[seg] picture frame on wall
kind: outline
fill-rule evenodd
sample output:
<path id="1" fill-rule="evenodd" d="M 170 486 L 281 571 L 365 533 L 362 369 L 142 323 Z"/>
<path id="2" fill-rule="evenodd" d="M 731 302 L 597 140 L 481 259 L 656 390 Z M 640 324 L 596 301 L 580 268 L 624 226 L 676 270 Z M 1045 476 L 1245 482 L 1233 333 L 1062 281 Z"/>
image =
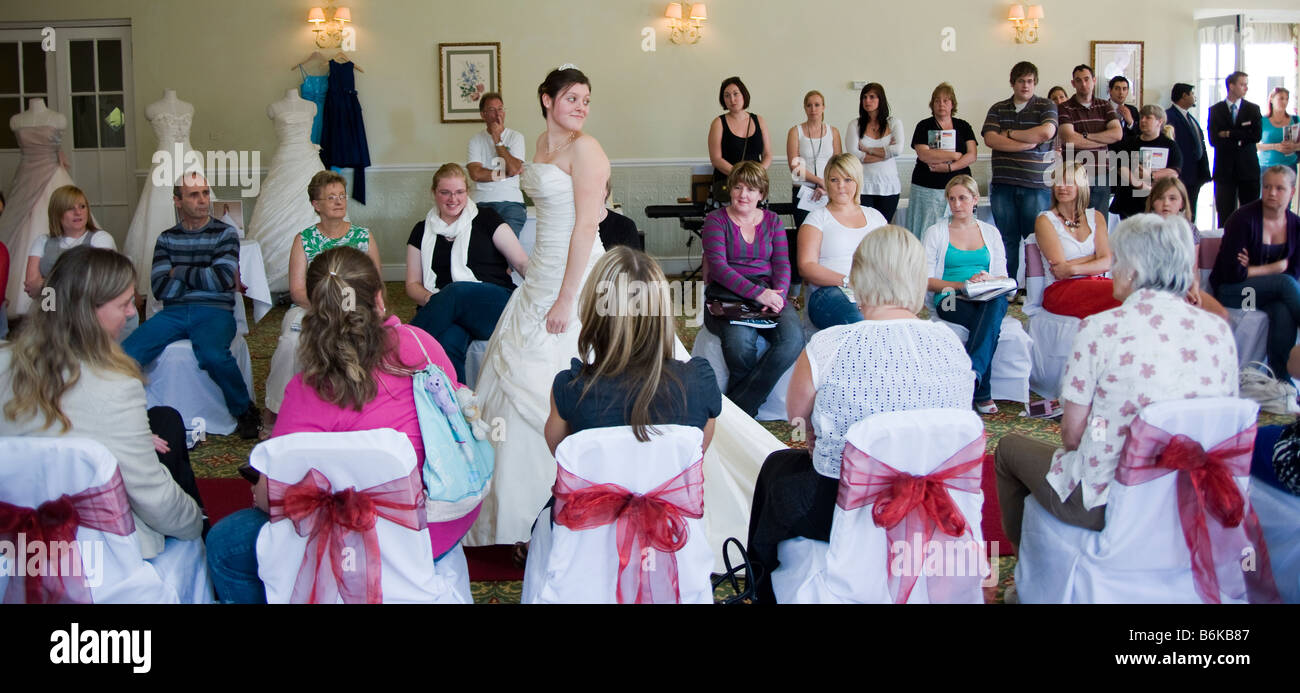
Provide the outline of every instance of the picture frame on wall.
<path id="1" fill-rule="evenodd" d="M 1144 41 L 1090 41 L 1091 62 L 1096 76 L 1095 97 L 1103 99 L 1109 98 L 1109 82 L 1114 76 L 1122 75 L 1128 80 L 1130 88 L 1129 100 L 1138 105 L 1143 104 L 1144 70 Z"/>
<path id="2" fill-rule="evenodd" d="M 441 122 L 483 122 L 479 112 L 479 100 L 484 93 L 501 91 L 500 42 L 476 42 L 472 43 L 438 43 L 439 61 Z"/>

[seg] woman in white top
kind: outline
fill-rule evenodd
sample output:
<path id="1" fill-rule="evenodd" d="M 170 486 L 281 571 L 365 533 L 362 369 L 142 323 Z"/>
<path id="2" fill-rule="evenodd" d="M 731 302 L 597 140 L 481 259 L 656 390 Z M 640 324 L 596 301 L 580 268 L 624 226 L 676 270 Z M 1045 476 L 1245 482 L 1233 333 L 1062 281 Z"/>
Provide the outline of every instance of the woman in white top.
<path id="1" fill-rule="evenodd" d="M 51 195 L 48 210 L 50 235 L 35 238 L 28 251 L 24 288 L 27 294 L 35 300 L 39 298 L 47 276 L 63 251 L 81 245 L 116 250 L 115 242 L 110 234 L 100 229 L 92 218 L 85 193 L 76 186 L 68 185 L 57 188 Z"/>
<path id="2" fill-rule="evenodd" d="M 829 195 L 829 204 L 810 213 L 798 230 L 798 272 L 810 289 L 807 307 L 809 320 L 819 329 L 862 320 L 861 315 L 849 294 L 849 273 L 854 253 L 862 240 L 869 232 L 888 224 L 878 210 L 858 205 L 861 182 L 861 168 L 852 155 L 843 152 L 832 158 L 825 167 L 825 186 Z"/>
<path id="3" fill-rule="evenodd" d="M 862 88 L 858 117 L 851 120 L 845 133 L 845 151 L 851 153 L 863 163 L 861 204 L 878 210 L 891 223 L 898 204 L 901 188 L 895 157 L 901 156 L 904 140 L 903 128 L 900 119 L 891 115 L 883 87 L 877 83 L 868 83 Z"/>
<path id="4" fill-rule="evenodd" d="M 803 105 L 807 118 L 805 122 L 790 129 L 787 136 L 786 150 L 793 180 L 792 201 L 797 203 L 799 188 L 804 185 L 814 188 L 814 199 L 819 199 L 827 193 L 823 177 L 826 163 L 834 156 L 841 153 L 840 135 L 838 130 L 824 122 L 824 97 L 819 91 L 811 90 L 804 96 Z M 809 212 L 797 208 L 794 213 L 796 228 L 801 227 Z"/>
<path id="5" fill-rule="evenodd" d="M 927 289 L 935 294 L 934 309 L 940 319 L 964 326 L 969 331 L 965 346 L 976 375 L 975 408 L 982 414 L 997 413 L 997 408 L 991 397 L 991 365 L 1008 303 L 1002 296 L 984 301 L 970 301 L 960 297 L 966 283 L 1007 277 L 1006 254 L 998 228 L 976 219 L 974 212 L 979 199 L 978 184 L 968 174 L 951 178 L 944 191 L 951 214 L 951 219 L 941 219 L 925 231 L 924 240 L 928 273 Z"/>
<path id="6" fill-rule="evenodd" d="M 1090 193 L 1087 174 L 1081 162 L 1071 162 L 1064 165 L 1062 173 L 1053 186 L 1051 207 L 1038 215 L 1035 224 L 1035 239 L 1043 260 L 1045 286 L 1042 299 L 1043 309 L 1055 314 L 1083 318 L 1120 305 L 1113 296 L 1111 280 L 1104 276 L 1110 269 L 1111 261 L 1105 217 L 1089 206 Z"/>
<path id="7" fill-rule="evenodd" d="M 830 328 L 815 334 L 796 364 L 787 399 L 790 420 L 811 420 L 812 430 L 806 449 L 782 450 L 767 456 L 755 487 L 748 540 L 750 564 L 759 602 L 774 602 L 770 576 L 779 564 L 775 548 L 783 540 L 800 536 L 829 541 L 845 436 L 851 425 L 874 413 L 968 406 L 973 392 L 969 358 L 950 328 L 916 318 L 923 304 L 926 285 L 925 256 L 920 242 L 905 228 L 889 225 L 868 234 L 855 252 L 850 276 L 864 320 Z"/>

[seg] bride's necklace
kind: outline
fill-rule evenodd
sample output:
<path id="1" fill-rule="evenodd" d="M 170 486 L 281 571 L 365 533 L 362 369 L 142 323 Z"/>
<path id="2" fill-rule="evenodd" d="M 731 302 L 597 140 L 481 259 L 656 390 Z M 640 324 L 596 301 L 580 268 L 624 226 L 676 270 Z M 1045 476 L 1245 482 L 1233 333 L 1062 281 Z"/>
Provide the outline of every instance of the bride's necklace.
<path id="1" fill-rule="evenodd" d="M 1076 215 L 1068 220 L 1060 211 L 1059 208 L 1054 208 L 1054 212 L 1058 217 L 1066 228 L 1071 230 L 1079 228 L 1079 223 Z"/>
<path id="2" fill-rule="evenodd" d="M 548 139 L 548 150 L 547 152 L 548 156 L 564 149 L 575 140 L 578 133 L 574 130 L 570 135 L 564 142 L 564 143 L 558 146 L 550 146 Z"/>

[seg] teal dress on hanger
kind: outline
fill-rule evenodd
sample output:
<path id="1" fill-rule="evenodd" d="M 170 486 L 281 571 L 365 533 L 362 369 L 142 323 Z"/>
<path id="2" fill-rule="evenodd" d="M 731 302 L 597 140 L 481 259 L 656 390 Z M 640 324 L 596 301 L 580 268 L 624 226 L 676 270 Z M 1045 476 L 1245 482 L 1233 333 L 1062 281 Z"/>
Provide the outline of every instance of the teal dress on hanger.
<path id="1" fill-rule="evenodd" d="M 310 139 L 313 144 L 320 144 L 326 92 L 327 92 L 329 75 L 308 75 L 300 64 L 299 68 L 303 80 L 300 86 L 300 95 L 305 99 L 313 102 L 317 107 L 311 131 Z"/>

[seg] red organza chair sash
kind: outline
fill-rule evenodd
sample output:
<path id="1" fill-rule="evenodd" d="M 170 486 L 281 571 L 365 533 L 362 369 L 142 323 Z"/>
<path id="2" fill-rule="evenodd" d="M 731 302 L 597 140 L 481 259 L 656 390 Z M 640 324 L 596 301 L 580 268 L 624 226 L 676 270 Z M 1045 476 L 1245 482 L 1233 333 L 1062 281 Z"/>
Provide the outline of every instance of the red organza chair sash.
<path id="1" fill-rule="evenodd" d="M 46 561 L 29 561 L 25 549 L 13 558 L 24 563 L 24 570 L 39 565 L 36 575 L 27 574 L 24 579 L 11 578 L 4 596 L 4 603 L 50 604 L 55 603 L 92 603 L 92 596 L 86 582 L 76 535 L 79 526 L 122 536 L 129 535 L 136 530 L 120 471 L 116 469 L 108 482 L 72 495 L 64 495 L 31 508 L 0 502 L 0 540 L 12 542 L 14 546 L 42 547 Z M 73 575 L 63 574 L 70 568 Z M 63 555 L 70 556 L 67 561 L 62 560 Z"/>
<path id="2" fill-rule="evenodd" d="M 703 475 L 701 458 L 689 468 L 644 495 L 636 494 L 614 483 L 595 484 L 571 473 L 557 465 L 557 478 L 553 488 L 555 522 L 572 530 L 581 530 L 616 523 L 616 543 L 619 559 L 619 567 L 616 593 L 618 603 L 680 603 L 676 552 L 687 544 L 689 533 L 685 519 L 700 519 L 703 514 Z"/>
<path id="3" fill-rule="evenodd" d="M 847 443 L 844 447 L 837 505 L 847 512 L 873 503 L 871 514 L 874 524 L 885 529 L 891 554 L 910 538 L 916 538 L 914 550 L 928 549 L 936 528 L 953 537 L 972 534 L 964 517 L 953 501 L 951 491 L 974 493 L 980 492 L 985 440 L 982 433 L 928 475 L 917 476 L 898 470 Z M 964 590 L 972 580 L 978 582 L 981 578 L 976 571 L 957 571 L 943 570 L 944 574 L 927 576 L 927 588 L 933 602 L 942 602 Z M 906 603 L 919 576 L 916 570 L 900 569 L 892 559 L 887 564 L 889 587 L 896 603 Z M 972 546 L 972 551 L 982 551 L 982 547 Z"/>
<path id="4" fill-rule="evenodd" d="M 1127 486 L 1137 485 L 1176 472 L 1177 502 L 1180 522 L 1191 559 L 1197 593 L 1204 603 L 1220 603 L 1220 568 L 1230 565 L 1242 566 L 1247 598 L 1252 603 L 1280 603 L 1258 517 L 1243 496 L 1233 477 L 1249 475 L 1256 429 L 1254 425 L 1206 451 L 1198 442 L 1184 435 L 1173 435 L 1139 418 L 1133 421 L 1116 470 L 1116 481 Z M 1254 570 L 1246 559 L 1251 546 L 1255 552 Z"/>
<path id="5" fill-rule="evenodd" d="M 415 466 L 408 476 L 358 491 L 353 486 L 336 492 L 322 473 L 313 467 L 298 483 L 288 484 L 268 478 L 268 496 L 271 522 L 290 519 L 297 534 L 308 540 L 291 596 L 291 603 L 334 603 L 340 595 L 345 603 L 381 603 L 383 599 L 381 583 L 381 557 L 376 522 L 380 517 L 415 531 L 426 528 L 425 502 L 419 466 Z"/>

